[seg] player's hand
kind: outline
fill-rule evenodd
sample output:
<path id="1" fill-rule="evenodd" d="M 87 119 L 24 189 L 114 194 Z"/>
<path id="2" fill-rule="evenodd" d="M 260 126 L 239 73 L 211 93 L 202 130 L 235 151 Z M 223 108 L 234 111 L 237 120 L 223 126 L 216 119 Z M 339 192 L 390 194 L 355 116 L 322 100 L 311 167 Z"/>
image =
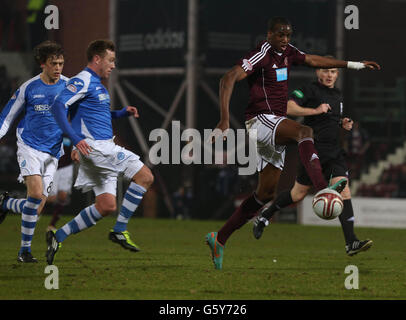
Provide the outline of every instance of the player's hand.
<path id="1" fill-rule="evenodd" d="M 331 111 L 331 109 L 330 105 L 326 103 L 323 103 L 321 104 L 315 109 L 318 115 L 319 114 L 326 113 L 330 111 Z"/>
<path id="2" fill-rule="evenodd" d="M 362 61 L 362 62 L 365 66 L 367 68 L 373 70 L 380 70 L 381 68 L 379 64 L 373 61 Z"/>
<path id="3" fill-rule="evenodd" d="M 220 120 L 216 127 L 213 131 L 209 138 L 209 142 L 214 143 L 218 138 L 218 137 L 222 135 L 224 131 L 225 131 L 230 128 L 229 123 L 229 121 L 227 120 Z M 224 139 L 225 141 L 225 136 Z M 216 130 L 217 129 L 219 130 Z"/>
<path id="4" fill-rule="evenodd" d="M 132 106 L 128 106 L 126 109 L 126 111 L 132 115 L 136 118 L 139 118 L 139 114 L 137 108 Z"/>
<path id="5" fill-rule="evenodd" d="M 80 151 L 79 152 L 85 156 L 88 156 L 89 154 L 92 150 L 91 148 L 84 139 L 80 141 L 76 144 L 76 148 Z"/>
<path id="6" fill-rule="evenodd" d="M 80 161 L 79 154 L 78 150 L 76 149 L 74 150 L 72 150 L 71 154 L 71 158 L 74 162 L 78 162 Z"/>
<path id="7" fill-rule="evenodd" d="M 342 126 L 344 129 L 348 131 L 352 130 L 353 122 L 353 120 L 349 118 L 343 118 L 342 121 Z"/>

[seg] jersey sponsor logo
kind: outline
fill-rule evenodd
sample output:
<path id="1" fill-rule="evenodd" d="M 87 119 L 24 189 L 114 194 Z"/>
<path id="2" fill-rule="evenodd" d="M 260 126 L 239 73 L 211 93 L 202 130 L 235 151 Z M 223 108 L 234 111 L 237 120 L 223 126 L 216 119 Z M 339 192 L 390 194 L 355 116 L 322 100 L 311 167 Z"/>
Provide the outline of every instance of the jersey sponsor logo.
<path id="1" fill-rule="evenodd" d="M 74 81 L 73 85 L 74 83 L 75 87 L 76 85 L 79 86 L 83 86 L 84 85 L 83 82 L 78 81 Z"/>
<path id="2" fill-rule="evenodd" d="M 34 100 L 36 98 L 45 98 L 45 95 L 41 94 L 35 94 L 37 95 L 33 95 Z"/>
<path id="3" fill-rule="evenodd" d="M 303 92 L 300 90 L 294 90 L 293 93 L 296 97 L 301 98 L 305 97 L 304 96 Z"/>
<path id="4" fill-rule="evenodd" d="M 284 68 L 276 69 L 277 82 L 283 81 L 287 80 L 288 76 L 287 78 L 287 69 L 286 67 Z"/>
<path id="5" fill-rule="evenodd" d="M 34 105 L 34 110 L 38 112 L 42 112 L 51 110 L 50 109 L 50 106 L 47 104 L 42 104 L 40 105 Z"/>
<path id="6" fill-rule="evenodd" d="M 247 59 L 243 59 L 243 66 L 246 71 L 249 71 L 253 70 L 253 66 L 252 65 Z"/>
<path id="7" fill-rule="evenodd" d="M 74 93 L 78 92 L 77 91 L 77 87 L 75 85 L 71 84 L 69 84 L 66 88 L 70 91 Z"/>

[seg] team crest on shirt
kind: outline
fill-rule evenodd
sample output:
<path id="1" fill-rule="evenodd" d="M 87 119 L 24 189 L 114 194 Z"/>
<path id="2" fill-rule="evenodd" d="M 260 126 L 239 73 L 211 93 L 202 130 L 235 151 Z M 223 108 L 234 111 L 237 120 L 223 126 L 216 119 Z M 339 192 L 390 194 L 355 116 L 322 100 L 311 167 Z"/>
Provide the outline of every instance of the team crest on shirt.
<path id="1" fill-rule="evenodd" d="M 125 158 L 125 154 L 123 152 L 119 152 L 117 155 L 117 159 L 121 161 L 122 160 Z"/>
<path id="2" fill-rule="evenodd" d="M 250 60 L 244 59 L 243 60 L 243 66 L 246 70 L 251 71 L 253 68 L 252 64 L 248 61 Z"/>
<path id="3" fill-rule="evenodd" d="M 26 160 L 23 160 L 22 164 L 21 162 L 21 166 L 22 168 L 26 166 Z"/>
<path id="4" fill-rule="evenodd" d="M 108 95 L 104 93 L 98 95 L 99 101 L 103 101 L 108 99 Z"/>
<path id="5" fill-rule="evenodd" d="M 77 91 L 77 87 L 75 85 L 71 84 L 69 84 L 66 88 L 70 91 L 74 93 L 78 92 Z"/>

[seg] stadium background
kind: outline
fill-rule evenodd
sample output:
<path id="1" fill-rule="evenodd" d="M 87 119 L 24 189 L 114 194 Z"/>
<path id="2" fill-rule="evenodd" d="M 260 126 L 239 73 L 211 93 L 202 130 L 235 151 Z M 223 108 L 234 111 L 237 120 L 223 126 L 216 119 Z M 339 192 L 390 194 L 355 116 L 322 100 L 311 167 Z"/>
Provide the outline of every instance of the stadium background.
<path id="1" fill-rule="evenodd" d="M 265 36 L 268 18 L 277 15 L 288 16 L 294 28 L 292 43 L 303 51 L 320 55 L 331 54 L 346 60 L 375 60 L 384 67 L 380 72 L 341 71 L 339 86 L 343 90 L 346 114 L 358 122 L 368 134 L 370 145 L 365 156 L 350 159 L 352 186 L 356 181 L 355 196 L 363 197 L 406 198 L 406 162 L 404 157 L 386 165 L 373 180 L 364 177 L 369 170 L 403 145 L 405 140 L 406 74 L 403 60 L 406 55 L 406 47 L 400 33 L 406 29 L 406 1 L 393 0 L 345 1 L 310 0 L 268 1 L 225 1 L 199 0 L 196 14 L 196 53 L 193 68 L 196 91 L 194 103 L 191 107 L 187 99 L 187 70 L 190 53 L 188 45 L 189 12 L 188 1 L 130 0 L 72 0 L 68 1 L 22 0 L 13 1 L 1 0 L 0 20 L 0 62 L 1 108 L 19 85 L 39 71 L 32 58 L 32 48 L 47 38 L 61 43 L 66 51 L 64 75 L 70 77 L 82 70 L 86 62 L 84 53 L 89 42 L 97 38 L 112 38 L 117 44 L 118 69 L 107 85 L 114 101 L 113 107 L 120 108 L 123 97 L 139 109 L 141 117 L 136 123 L 141 130 L 149 147 L 148 135 L 152 129 L 161 127 L 164 118 L 178 93 L 182 93 L 174 118 L 183 124 L 192 123 L 200 130 L 214 128 L 219 118 L 219 111 L 215 101 L 220 76 L 260 40 Z M 256 186 L 256 176 L 237 176 L 236 166 L 195 165 L 159 165 L 153 168 L 156 179 L 153 188 L 146 194 L 141 210 L 136 214 L 148 217 L 161 217 L 203 219 L 226 219 L 243 197 Z M 15 129 L 11 130 L 0 142 L 0 158 L 1 190 L 8 189 L 12 194 L 24 196 L 25 187 L 17 183 L 18 167 L 15 157 Z M 134 125 L 124 118 L 114 123 L 116 142 L 141 155 L 147 161 L 142 145 L 134 132 Z M 230 108 L 235 118 L 234 127 L 242 126 L 244 110 L 248 94 L 246 82 L 236 84 Z M 290 145 L 287 152 L 286 167 L 279 186 L 280 191 L 293 185 L 298 158 L 296 146 Z M 343 12 L 346 5 L 357 5 L 360 21 L 358 30 L 346 30 L 342 24 L 346 16 Z M 44 26 L 44 7 L 55 4 L 59 10 L 59 30 L 47 30 Z M 65 214 L 75 214 L 92 200 L 92 195 L 73 191 L 71 205 Z M 308 68 L 297 68 L 290 75 L 290 89 L 314 78 L 314 71 Z M 276 218 L 281 221 L 295 222 L 297 218 L 297 207 L 290 207 Z M 343 142 L 348 142 L 348 135 L 343 135 Z M 120 181 L 119 190 L 127 187 Z"/>

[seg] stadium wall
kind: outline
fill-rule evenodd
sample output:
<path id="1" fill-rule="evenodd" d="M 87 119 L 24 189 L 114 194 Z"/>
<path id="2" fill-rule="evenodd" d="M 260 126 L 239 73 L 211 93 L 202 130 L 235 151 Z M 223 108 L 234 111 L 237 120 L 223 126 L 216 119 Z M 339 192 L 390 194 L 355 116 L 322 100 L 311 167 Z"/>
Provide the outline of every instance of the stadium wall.
<path id="1" fill-rule="evenodd" d="M 358 227 L 394 228 L 406 229 L 406 216 L 405 212 L 406 204 L 406 199 L 393 199 L 371 198 L 362 197 L 362 198 L 355 197 L 351 199 L 354 211 L 355 221 L 355 225 Z M 298 206 L 298 211 L 297 220 L 299 224 L 309 225 L 332 226 L 340 226 L 339 219 L 329 220 L 323 220 L 314 214 L 312 207 L 312 196 L 307 196 Z"/>

